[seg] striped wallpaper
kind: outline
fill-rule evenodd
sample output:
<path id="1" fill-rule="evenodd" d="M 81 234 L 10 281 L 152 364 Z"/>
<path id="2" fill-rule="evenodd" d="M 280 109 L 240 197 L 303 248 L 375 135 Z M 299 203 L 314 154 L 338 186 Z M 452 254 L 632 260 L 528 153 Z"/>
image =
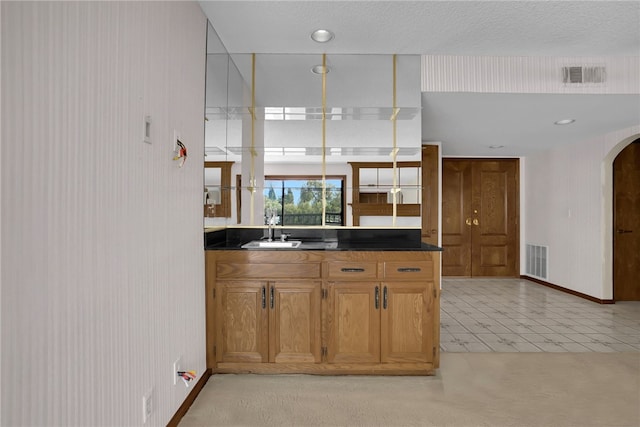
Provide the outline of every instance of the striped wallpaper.
<path id="1" fill-rule="evenodd" d="M 505 93 L 612 94 L 640 94 L 640 56 L 632 57 L 524 57 L 470 56 L 422 55 L 422 92 L 470 92 Z M 567 66 L 606 66 L 607 81 L 602 84 L 563 84 L 561 70 Z"/>
<path id="2" fill-rule="evenodd" d="M 199 377 L 205 368 L 204 275 L 201 213 L 206 19 L 195 2 L 1 2 L 2 48 L 1 252 L 2 425 L 126 426 L 143 424 L 142 396 L 151 392 L 153 411 L 146 425 L 165 425 L 188 394 L 183 384 L 173 386 L 172 361 L 182 355 L 183 367 L 197 370 Z M 172 135 L 177 129 L 189 151 L 188 161 L 181 170 L 172 159 Z M 151 145 L 143 142 L 144 116 L 151 116 Z"/>

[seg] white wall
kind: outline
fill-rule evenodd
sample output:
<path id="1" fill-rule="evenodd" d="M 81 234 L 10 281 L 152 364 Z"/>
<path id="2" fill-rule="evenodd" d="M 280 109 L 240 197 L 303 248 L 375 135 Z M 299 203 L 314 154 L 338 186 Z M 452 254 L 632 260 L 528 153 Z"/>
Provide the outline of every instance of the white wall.
<path id="1" fill-rule="evenodd" d="M 526 242 L 549 246 L 549 282 L 573 290 L 601 299 L 612 299 L 611 264 L 611 208 L 612 186 L 611 174 L 613 158 L 627 144 L 640 134 L 640 125 L 596 138 L 585 142 L 539 153 L 526 159 L 526 183 L 523 190 L 527 206 L 525 230 Z"/>
<path id="2" fill-rule="evenodd" d="M 153 412 L 147 425 L 165 425 L 188 394 L 184 385 L 172 386 L 172 361 L 182 354 L 183 367 L 197 370 L 200 378 L 205 368 L 204 268 L 202 235 L 203 123 L 206 20 L 196 2 L 2 2 L 2 157 L 1 161 L 2 347 L 2 425 L 142 425 L 142 396 L 152 390 Z M 172 159 L 172 130 L 178 130 L 190 156 L 181 170 Z M 152 116 L 151 145 L 142 142 L 144 115 Z"/>

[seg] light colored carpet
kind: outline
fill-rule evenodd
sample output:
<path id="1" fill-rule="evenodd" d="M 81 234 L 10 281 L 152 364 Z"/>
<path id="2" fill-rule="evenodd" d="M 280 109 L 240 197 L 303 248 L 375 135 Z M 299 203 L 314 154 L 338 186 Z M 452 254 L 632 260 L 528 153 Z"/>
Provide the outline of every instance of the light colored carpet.
<path id="1" fill-rule="evenodd" d="M 438 374 L 432 377 L 417 377 L 270 375 L 220 375 L 212 376 L 179 426 L 354 426 L 540 426 L 621 426 L 640 427 L 640 352 L 630 353 L 443 353 Z"/>

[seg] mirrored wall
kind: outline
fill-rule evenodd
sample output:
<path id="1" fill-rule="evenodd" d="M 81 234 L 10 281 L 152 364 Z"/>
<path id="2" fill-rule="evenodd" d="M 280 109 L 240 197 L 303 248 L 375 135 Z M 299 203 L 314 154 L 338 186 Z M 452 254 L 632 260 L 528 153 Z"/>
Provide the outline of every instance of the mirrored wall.
<path id="1" fill-rule="evenodd" d="M 324 55 L 240 54 L 228 53 L 210 25 L 209 30 L 206 89 L 204 226 L 247 225 L 261 226 L 270 221 L 277 225 L 292 226 L 305 225 L 420 226 L 420 209 L 387 209 L 391 205 L 420 205 L 421 118 L 420 59 L 419 55 Z M 359 211 L 359 204 L 371 204 L 363 211 Z M 354 209 L 360 213 L 354 223 Z M 362 167 L 353 169 L 354 162 Z M 367 193 L 377 196 L 358 196 Z"/>

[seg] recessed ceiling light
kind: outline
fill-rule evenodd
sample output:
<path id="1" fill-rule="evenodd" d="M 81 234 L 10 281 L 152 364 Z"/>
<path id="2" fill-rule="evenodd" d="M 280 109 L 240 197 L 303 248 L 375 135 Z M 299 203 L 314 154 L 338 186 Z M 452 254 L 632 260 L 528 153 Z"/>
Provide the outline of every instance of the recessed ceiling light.
<path id="1" fill-rule="evenodd" d="M 559 125 L 565 125 L 570 124 L 576 121 L 574 120 L 576 119 L 561 119 L 563 120 L 559 120 L 555 122 L 554 123 L 554 124 Z"/>
<path id="2" fill-rule="evenodd" d="M 330 67 L 321 65 L 316 65 L 311 68 L 311 71 L 316 74 L 326 74 L 330 72 L 331 71 Z"/>
<path id="3" fill-rule="evenodd" d="M 497 149 L 504 148 L 504 145 L 490 145 L 489 148 L 492 149 Z"/>
<path id="4" fill-rule="evenodd" d="M 333 39 L 334 35 L 331 31 L 323 29 L 319 29 L 312 32 L 311 35 L 312 40 L 313 40 L 319 43 L 325 43 L 330 41 Z"/>

